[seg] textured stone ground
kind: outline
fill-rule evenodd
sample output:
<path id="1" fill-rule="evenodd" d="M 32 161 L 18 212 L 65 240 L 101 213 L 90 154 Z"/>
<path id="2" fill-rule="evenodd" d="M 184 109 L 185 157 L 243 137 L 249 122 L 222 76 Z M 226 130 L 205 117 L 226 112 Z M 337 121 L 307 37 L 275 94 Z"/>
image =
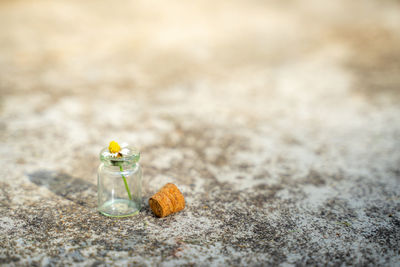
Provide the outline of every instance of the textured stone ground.
<path id="1" fill-rule="evenodd" d="M 364 1 L 148 1 L 40 1 L 0 1 L 0 264 L 24 266 L 43 265 L 143 265 L 164 266 L 187 265 L 211 266 L 278 265 L 347 265 L 400 266 L 400 2 L 388 0 Z M 96 213 L 96 171 L 99 150 L 113 139 L 136 145 L 141 149 L 147 197 L 166 182 L 177 183 L 187 199 L 186 210 L 163 219 L 154 218 L 144 198 L 145 206 L 138 216 L 126 219 L 108 219 Z"/>

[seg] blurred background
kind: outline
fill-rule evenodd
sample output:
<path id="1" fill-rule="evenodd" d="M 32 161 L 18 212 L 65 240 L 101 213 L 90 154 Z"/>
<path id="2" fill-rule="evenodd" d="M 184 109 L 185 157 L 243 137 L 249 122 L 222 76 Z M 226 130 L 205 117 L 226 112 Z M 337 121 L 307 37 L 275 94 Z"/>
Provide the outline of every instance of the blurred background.
<path id="1" fill-rule="evenodd" d="M 365 115 L 390 106 L 385 118 L 376 118 L 384 129 L 391 127 L 399 128 L 398 114 L 400 89 L 400 2 L 391 0 L 377 1 L 242 1 L 129 1 L 114 3 L 107 1 L 4 1 L 0 1 L 0 72 L 2 153 L 6 161 L 39 164 L 59 164 L 68 171 L 89 172 L 78 175 L 90 176 L 96 165 L 97 152 L 111 140 L 122 140 L 146 149 L 146 164 L 152 165 L 175 156 L 173 150 L 179 146 L 203 150 L 192 157 L 204 159 L 205 152 L 208 148 L 215 157 L 224 158 L 233 135 L 245 135 L 245 131 L 251 129 L 250 134 L 258 134 L 264 143 L 275 139 L 296 140 L 302 135 L 308 141 L 319 141 L 305 135 L 320 133 L 333 144 L 335 137 L 328 134 L 343 128 L 342 135 L 356 135 L 363 126 L 364 133 L 372 127 Z M 81 160 L 87 160 L 90 168 L 81 168 Z M 386 119 L 397 122 L 386 124 Z"/>
<path id="2" fill-rule="evenodd" d="M 325 146 L 319 143 L 327 142 L 335 150 L 351 146 L 352 138 L 358 139 L 376 125 L 377 132 L 392 127 L 399 128 L 400 62 L 400 3 L 396 1 L 345 1 L 325 2 L 311 1 L 166 1 L 122 1 L 117 4 L 105 1 L 0 1 L 0 72 L 2 153 L 5 159 L 13 163 L 53 165 L 66 171 L 94 180 L 98 151 L 114 139 L 128 142 L 146 151 L 145 164 L 150 166 L 150 175 L 157 175 L 162 170 L 170 172 L 173 165 L 182 170 L 184 157 L 202 161 L 209 156 L 211 164 L 229 164 L 229 154 L 243 149 L 231 143 L 238 139 L 251 140 L 255 148 L 262 148 L 264 143 L 280 141 L 311 145 L 323 151 Z M 389 104 L 391 108 L 372 125 L 365 114 L 375 114 L 373 109 L 381 110 Z M 263 157 L 254 149 L 250 153 L 255 158 Z M 171 173 L 186 176 L 186 170 Z M 258 135 L 260 140 L 247 136 Z M 80 166 L 84 162 L 90 167 Z"/>
<path id="3" fill-rule="evenodd" d="M 390 164 L 398 163 L 399 98 L 400 94 L 400 3 L 396 1 L 279 1 L 165 1 L 123 1 L 117 4 L 105 1 L 0 1 L 0 32 L 1 152 L 5 162 L 34 167 L 55 168 L 95 182 L 98 151 L 111 140 L 124 141 L 140 147 L 146 155 L 143 159 L 150 177 L 157 180 L 158 175 L 173 175 L 191 185 L 196 179 L 187 177 L 188 169 L 200 176 L 205 176 L 195 166 L 199 161 L 220 171 L 222 166 L 233 166 L 235 160 L 249 166 L 258 166 L 265 159 L 291 158 L 307 170 L 316 161 L 309 154 L 325 155 L 317 160 L 323 165 L 335 158 L 348 156 L 347 161 L 365 162 L 388 149 L 394 156 L 381 159 Z M 363 150 L 369 144 L 375 144 L 376 152 Z M 233 157 L 248 153 L 245 159 Z M 244 172 L 247 177 L 258 175 Z"/>
<path id="4" fill-rule="evenodd" d="M 187 198 L 188 207 L 179 230 L 163 226 L 162 234 L 155 219 L 147 238 L 161 242 L 160 236 L 191 236 L 193 224 L 201 235 L 196 242 L 205 242 L 213 230 L 215 240 L 241 254 L 239 261 L 249 255 L 241 246 L 246 245 L 253 252 L 262 247 L 262 240 L 282 238 L 259 254 L 250 255 L 249 262 L 268 258 L 276 264 L 286 257 L 275 258 L 284 246 L 294 263 L 306 263 L 300 255 L 320 253 L 315 265 L 337 261 L 342 264 L 344 255 L 350 250 L 349 263 L 370 254 L 374 265 L 388 265 L 398 259 L 400 166 L 400 2 L 395 0 L 360 0 L 348 1 L 292 0 L 170 1 L 40 0 L 0 0 L 0 178 L 4 216 L 12 210 L 24 221 L 39 217 L 49 218 L 48 228 L 33 229 L 29 235 L 33 241 L 37 233 L 50 234 L 49 247 L 62 247 L 54 237 L 55 207 L 71 207 L 70 199 L 77 205 L 66 213 L 70 215 L 75 233 L 87 233 L 77 219 L 91 220 L 95 215 L 96 169 L 99 164 L 98 153 L 112 140 L 128 143 L 141 149 L 147 196 L 168 181 L 178 184 Z M 140 251 L 157 261 L 158 253 L 169 253 L 167 243 L 154 250 L 136 246 L 134 241 L 130 246 L 133 251 Z M 54 174 L 62 181 L 80 181 L 86 186 L 69 187 L 62 183 L 41 187 Z M 299 257 L 294 246 L 313 237 L 317 245 L 304 244 Z M 88 240 L 110 242 L 105 230 Z M 351 222 L 352 226 L 341 232 L 343 240 L 336 234 L 345 224 L 336 222 Z M 20 236 L 17 231 L 3 235 L 17 241 Z M 288 232 L 290 220 L 301 230 Z M 109 228 L 108 221 L 99 219 L 96 223 Z M 250 231 L 247 239 L 240 239 L 242 231 Z M 217 255 L 229 261 L 232 257 L 228 253 Z M 140 215 L 153 220 L 147 209 Z M 131 230 L 141 226 L 132 220 Z M 75 241 L 72 232 L 62 234 Z M 188 255 L 203 253 L 194 248 Z M 360 250 L 367 245 L 373 250 Z M 379 258 L 389 252 L 388 258 Z"/>

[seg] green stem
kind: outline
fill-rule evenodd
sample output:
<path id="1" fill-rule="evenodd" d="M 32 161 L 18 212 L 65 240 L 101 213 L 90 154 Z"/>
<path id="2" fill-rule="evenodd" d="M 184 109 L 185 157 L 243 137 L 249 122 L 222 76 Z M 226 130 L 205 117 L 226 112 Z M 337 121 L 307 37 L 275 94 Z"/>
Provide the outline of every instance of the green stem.
<path id="1" fill-rule="evenodd" d="M 128 194 L 130 200 L 132 200 L 132 197 L 130 192 L 129 187 L 126 180 L 125 176 L 122 174 L 120 175 L 122 176 L 125 186 L 126 190 Z M 123 168 L 121 163 L 119 166 L 120 167 L 120 171 L 123 172 Z"/>

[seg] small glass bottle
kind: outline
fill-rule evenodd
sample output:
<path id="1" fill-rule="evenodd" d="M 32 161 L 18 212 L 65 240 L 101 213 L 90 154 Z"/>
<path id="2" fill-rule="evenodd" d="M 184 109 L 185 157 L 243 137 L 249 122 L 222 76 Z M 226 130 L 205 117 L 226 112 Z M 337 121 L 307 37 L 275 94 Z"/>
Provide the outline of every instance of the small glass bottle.
<path id="1" fill-rule="evenodd" d="M 140 158 L 140 153 L 137 149 L 125 146 L 123 154 L 119 153 L 117 157 L 108 152 L 108 148 L 104 148 L 100 153 L 100 157 L 101 163 L 98 169 L 98 210 L 101 214 L 112 217 L 122 217 L 131 216 L 137 214 L 141 208 L 142 196 L 142 173 L 141 168 L 138 162 Z"/>

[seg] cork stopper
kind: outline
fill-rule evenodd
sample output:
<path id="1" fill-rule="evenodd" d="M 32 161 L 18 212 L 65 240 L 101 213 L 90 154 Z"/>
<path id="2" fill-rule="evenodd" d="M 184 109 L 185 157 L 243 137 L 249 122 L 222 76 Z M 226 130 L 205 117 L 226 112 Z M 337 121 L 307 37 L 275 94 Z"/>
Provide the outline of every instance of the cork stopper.
<path id="1" fill-rule="evenodd" d="M 185 202 L 183 194 L 180 191 L 174 184 L 168 183 L 149 199 L 149 205 L 152 210 L 157 217 L 164 217 L 181 210 L 185 208 Z"/>

